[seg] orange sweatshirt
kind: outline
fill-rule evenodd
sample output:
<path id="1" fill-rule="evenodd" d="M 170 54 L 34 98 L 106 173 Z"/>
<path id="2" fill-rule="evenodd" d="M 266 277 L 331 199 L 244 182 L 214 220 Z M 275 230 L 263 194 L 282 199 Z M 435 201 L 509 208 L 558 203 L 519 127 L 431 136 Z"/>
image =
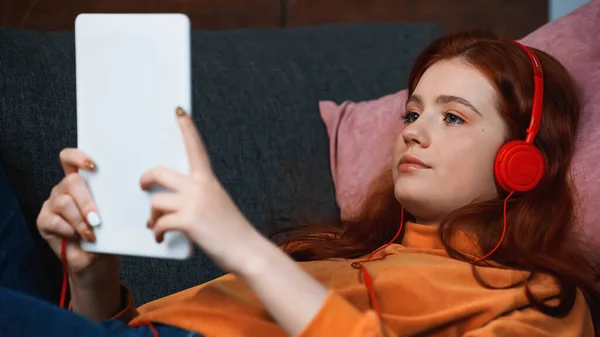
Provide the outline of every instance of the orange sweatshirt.
<path id="1" fill-rule="evenodd" d="M 342 337 L 461 336 L 465 337 L 520 336 L 538 337 L 547 336 L 594 336 L 591 316 L 584 298 L 579 291 L 573 310 L 564 318 L 551 318 L 531 307 L 522 286 L 505 289 L 489 289 L 482 286 L 474 279 L 470 264 L 449 258 L 437 236 L 436 228 L 408 223 L 402 244 L 392 244 L 379 253 L 388 255 L 382 260 L 364 264 L 372 278 L 382 316 L 382 320 L 370 307 L 369 295 L 359 270 L 352 268 L 350 263 L 360 260 L 336 259 L 299 263 L 302 267 L 330 290 L 322 308 L 299 336 L 304 337 Z M 207 337 L 273 337 L 286 336 L 258 299 L 245 284 L 230 274 L 201 285 L 149 303 L 134 309 L 131 293 L 128 294 L 128 306 L 114 318 L 135 324 L 144 321 L 166 324 L 198 332 Z M 488 284 L 499 287 L 515 284 L 527 277 L 529 273 L 493 267 L 478 267 L 479 273 Z M 532 292 L 539 298 L 546 299 L 548 304 L 554 304 L 558 288 L 550 276 L 540 275 L 531 280 Z"/>

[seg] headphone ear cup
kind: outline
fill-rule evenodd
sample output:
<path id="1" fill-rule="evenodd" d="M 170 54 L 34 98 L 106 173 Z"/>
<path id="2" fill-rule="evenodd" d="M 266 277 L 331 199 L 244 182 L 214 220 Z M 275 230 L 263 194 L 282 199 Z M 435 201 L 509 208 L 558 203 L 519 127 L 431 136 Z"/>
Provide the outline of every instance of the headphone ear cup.
<path id="1" fill-rule="evenodd" d="M 494 171 L 496 181 L 501 188 L 508 192 L 527 192 L 534 188 L 539 182 L 543 176 L 545 169 L 544 160 L 542 155 L 538 148 L 531 144 L 521 140 L 511 141 L 503 145 L 498 152 L 495 160 Z"/>

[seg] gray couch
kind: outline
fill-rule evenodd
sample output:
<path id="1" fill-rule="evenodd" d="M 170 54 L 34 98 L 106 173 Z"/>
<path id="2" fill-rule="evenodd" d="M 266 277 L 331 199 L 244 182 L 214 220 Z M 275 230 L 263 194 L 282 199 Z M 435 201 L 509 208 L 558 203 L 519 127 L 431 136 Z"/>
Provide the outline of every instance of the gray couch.
<path id="1" fill-rule="evenodd" d="M 420 50 L 442 32 L 436 26 L 422 23 L 381 23 L 332 25 L 287 29 L 265 29 L 194 32 L 192 37 L 193 63 L 193 106 L 194 118 L 205 140 L 217 175 L 245 214 L 265 235 L 283 226 L 297 225 L 313 218 L 335 218 L 339 216 L 329 165 L 328 137 L 318 111 L 318 100 L 344 101 L 373 99 L 404 88 L 412 61 Z M 57 301 L 61 277 L 59 262 L 35 230 L 36 215 L 51 189 L 63 177 L 57 155 L 62 148 L 76 146 L 76 107 L 73 32 L 46 33 L 0 28 L 0 160 L 10 178 L 47 270 L 49 283 L 55 291 L 47 294 L 49 300 Z M 182 262 L 130 257 L 122 258 L 122 280 L 133 289 L 137 305 L 204 282 L 223 273 L 198 250 L 192 259 Z"/>

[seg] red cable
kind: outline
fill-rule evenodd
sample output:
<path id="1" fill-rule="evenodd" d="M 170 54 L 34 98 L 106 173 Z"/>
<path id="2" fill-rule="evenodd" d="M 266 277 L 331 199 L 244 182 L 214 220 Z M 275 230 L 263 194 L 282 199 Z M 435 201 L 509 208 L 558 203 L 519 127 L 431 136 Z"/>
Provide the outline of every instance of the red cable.
<path id="1" fill-rule="evenodd" d="M 65 303 L 67 286 L 68 282 L 68 266 L 66 256 L 66 243 L 67 243 L 66 239 L 62 239 L 61 246 L 61 258 L 63 270 L 63 277 L 61 290 L 60 303 L 60 308 L 65 308 Z M 158 332 L 155 328 L 151 322 L 139 322 L 130 326 L 137 327 L 143 325 L 147 325 L 153 333 L 154 337 L 160 337 Z"/>
<path id="2" fill-rule="evenodd" d="M 504 239 L 507 229 L 507 219 L 506 214 L 507 206 L 507 202 L 514 192 L 512 190 L 505 199 L 504 201 L 503 214 L 503 230 L 500 238 L 495 247 L 489 252 L 485 255 L 481 257 L 474 260 L 473 263 L 476 263 L 486 259 L 494 253 L 500 246 Z"/>
<path id="3" fill-rule="evenodd" d="M 363 274 L 363 277 L 369 293 L 373 308 L 381 318 L 381 314 L 378 303 L 376 297 L 373 284 L 372 279 L 367 270 L 363 264 L 372 261 L 381 260 L 384 258 L 371 259 L 375 254 L 384 249 L 396 241 L 402 230 L 404 221 L 404 208 L 402 208 L 401 213 L 400 225 L 396 234 L 388 243 L 371 253 L 367 259 L 361 261 L 353 262 L 351 266 L 356 269 L 360 268 Z"/>
<path id="4" fill-rule="evenodd" d="M 60 299 L 60 307 L 63 308 L 65 307 L 66 291 L 67 291 L 68 277 L 67 263 L 66 256 L 66 239 L 62 239 L 61 246 L 61 255 L 63 274 L 62 279 L 63 277 Z"/>
<path id="5" fill-rule="evenodd" d="M 145 325 L 147 325 L 154 335 L 154 337 L 159 337 L 159 333 L 158 332 L 155 328 L 151 322 L 141 321 L 139 322 L 137 322 L 130 325 L 133 327 L 137 327 Z"/>
<path id="6" fill-rule="evenodd" d="M 155 328 L 151 322 L 147 322 L 144 324 L 147 324 L 149 328 L 153 333 L 154 337 L 159 337 L 159 333 L 158 332 Z"/>

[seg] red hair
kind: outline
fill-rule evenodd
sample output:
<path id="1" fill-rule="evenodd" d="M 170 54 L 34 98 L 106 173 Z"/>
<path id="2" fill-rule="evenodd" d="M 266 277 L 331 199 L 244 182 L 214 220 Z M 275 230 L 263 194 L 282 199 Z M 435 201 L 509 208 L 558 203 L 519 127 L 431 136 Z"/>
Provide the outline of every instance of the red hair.
<path id="1" fill-rule="evenodd" d="M 591 263 L 581 237 L 576 211 L 576 195 L 570 174 L 570 166 L 575 147 L 576 132 L 580 115 L 581 101 L 579 88 L 566 69 L 556 60 L 544 52 L 531 48 L 539 58 L 544 72 L 544 93 L 542 122 L 535 143 L 543 155 L 547 168 L 544 177 L 532 191 L 511 197 L 507 206 L 507 233 L 502 243 L 488 259 L 511 268 L 530 271 L 532 276 L 536 273 L 546 273 L 553 276 L 560 285 L 559 304 L 551 307 L 535 297 L 526 283 L 525 287 L 527 296 L 533 306 L 545 314 L 555 317 L 567 315 L 574 305 L 577 289 L 582 290 L 594 318 L 598 312 L 593 303 L 600 300 L 600 290 L 593 277 L 594 267 Z M 408 90 L 411 95 L 420 78 L 429 67 L 438 61 L 458 58 L 482 72 L 496 89 L 499 110 L 510 132 L 507 140 L 524 139 L 530 121 L 533 98 L 533 73 L 531 62 L 523 49 L 490 33 L 468 32 L 444 36 L 434 41 L 418 56 L 409 76 Z M 401 205 L 395 199 L 391 171 L 386 171 L 373 181 L 359 215 L 353 219 L 298 227 L 287 230 L 305 230 L 306 234 L 290 239 L 281 247 L 298 261 L 319 260 L 329 258 L 355 258 L 368 254 L 392 239 L 399 227 Z M 456 230 L 466 229 L 476 235 L 482 252 L 491 251 L 499 240 L 503 227 L 503 205 L 506 194 L 500 190 L 497 199 L 467 205 L 452 212 L 439 224 L 439 235 L 450 257 L 468 262 L 472 260 L 450 245 L 450 238 Z M 484 286 L 488 286 L 479 278 L 473 263 L 474 277 Z M 595 330 L 600 336 L 600 329 L 596 321 Z M 408 213 L 405 220 L 415 220 Z M 404 232 L 396 240 L 401 243 Z"/>

